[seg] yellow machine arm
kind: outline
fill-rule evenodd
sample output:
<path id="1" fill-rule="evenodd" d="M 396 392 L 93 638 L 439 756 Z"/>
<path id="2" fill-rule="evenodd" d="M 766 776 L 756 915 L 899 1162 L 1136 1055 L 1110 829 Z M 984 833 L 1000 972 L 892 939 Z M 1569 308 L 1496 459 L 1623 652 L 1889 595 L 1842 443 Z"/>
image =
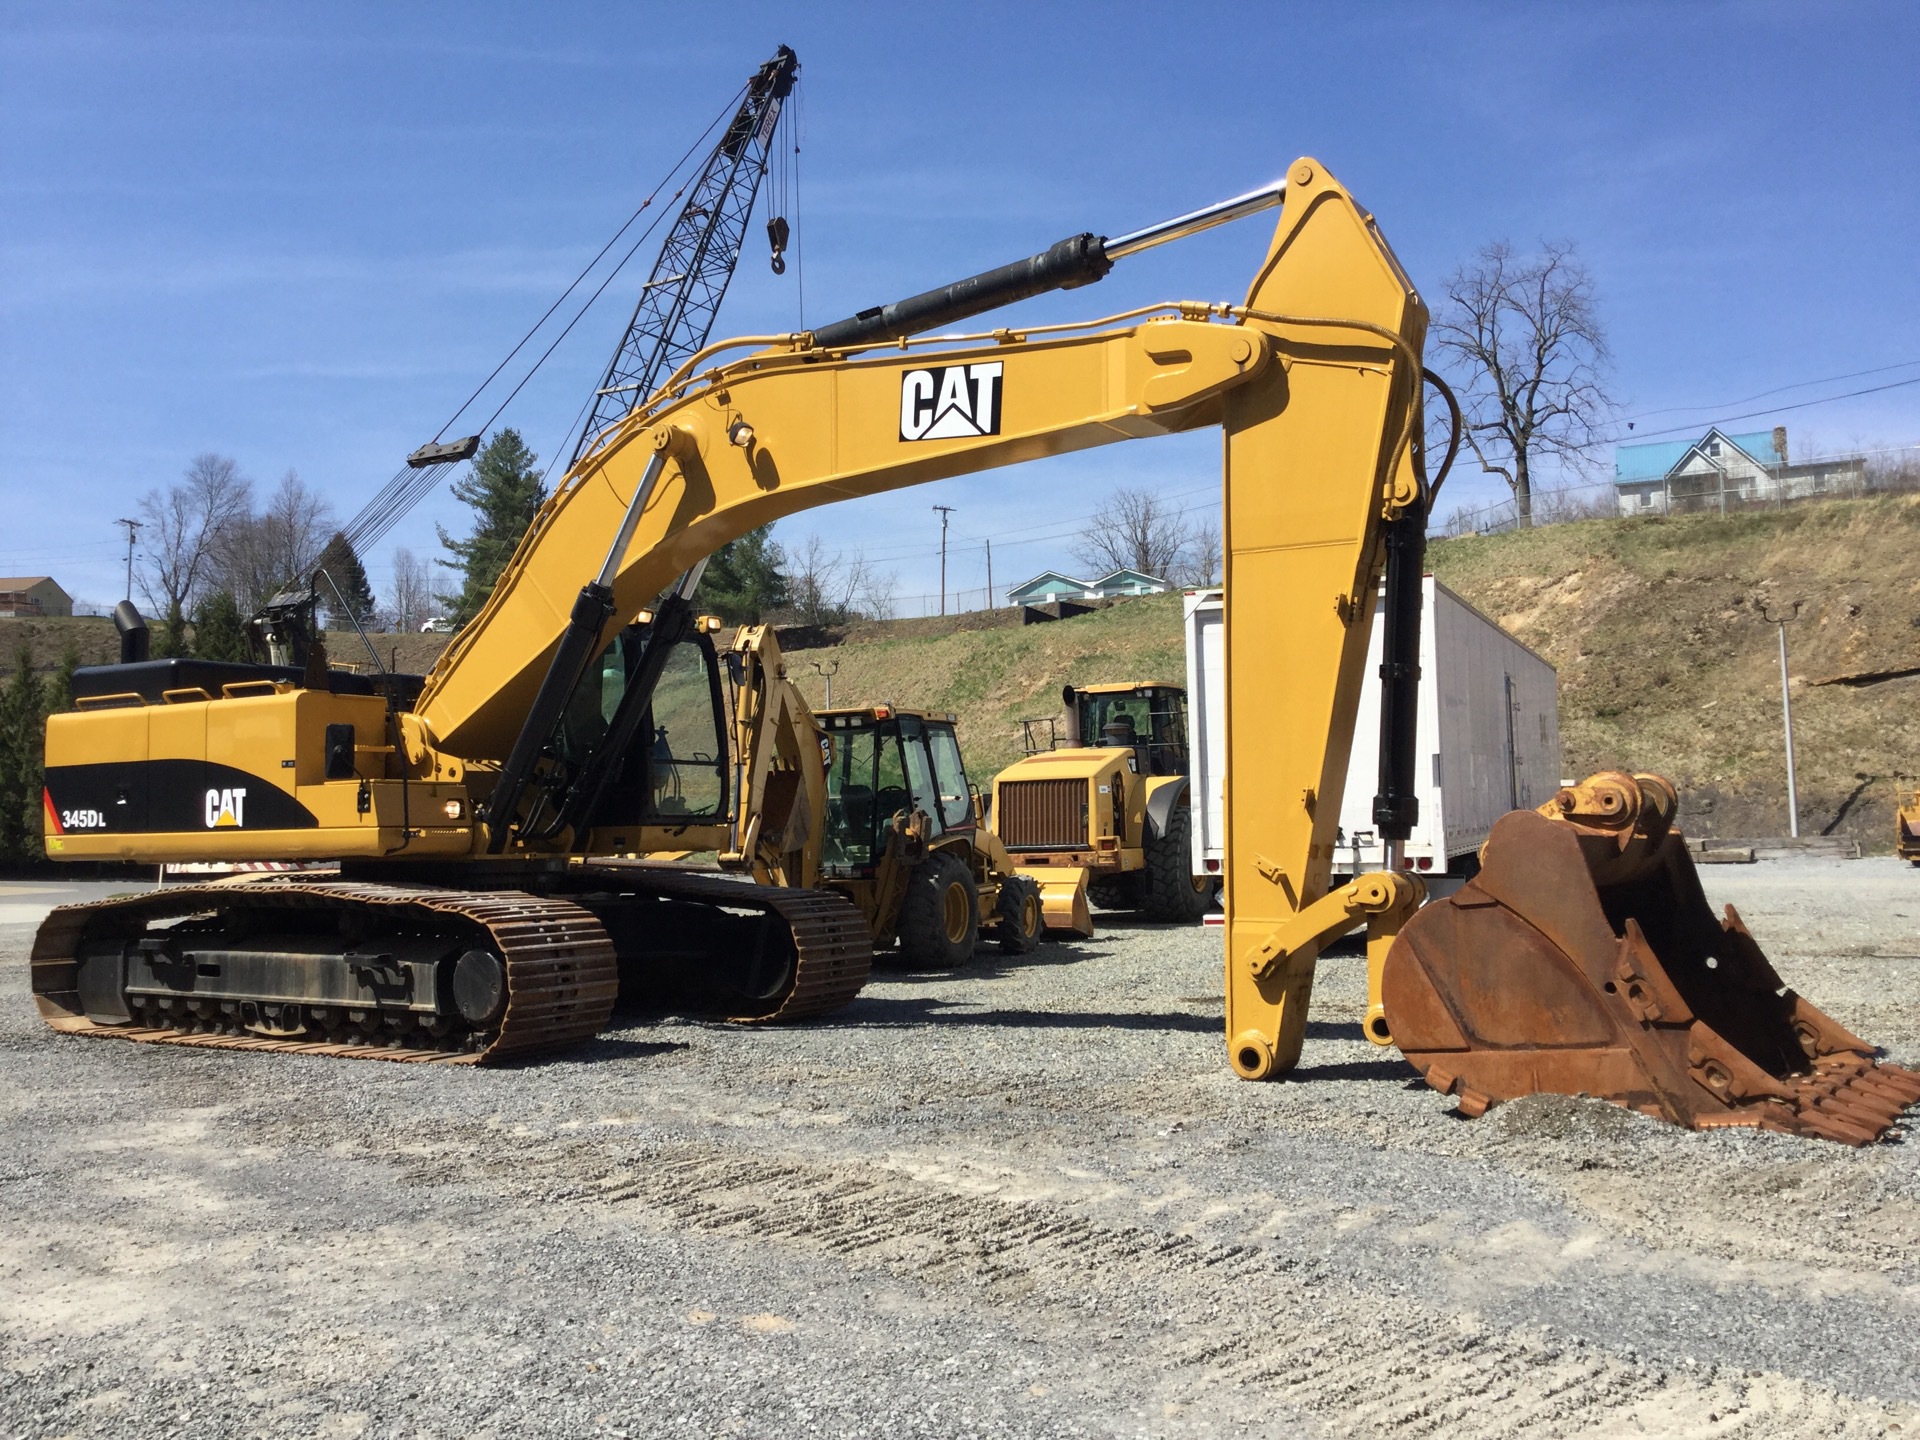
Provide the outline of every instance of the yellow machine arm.
<path id="1" fill-rule="evenodd" d="M 742 626 L 726 656 L 734 681 L 731 807 L 728 848 L 718 856 L 721 867 L 751 872 L 760 883 L 811 889 L 819 878 L 826 802 L 826 780 L 819 728 L 799 691 L 790 682 L 771 626 Z"/>
<path id="2" fill-rule="evenodd" d="M 568 627 L 587 558 L 602 556 L 610 612 L 598 644 L 723 544 L 769 521 L 821 504 L 1108 443 L 1217 425 L 1224 431 L 1228 742 L 1227 851 L 1228 1041 L 1234 1069 L 1252 1079 L 1289 1068 L 1298 1057 L 1317 949 L 1331 928 L 1322 908 L 1303 924 L 1297 917 L 1326 894 L 1349 743 L 1383 558 L 1382 527 L 1421 500 L 1413 456 L 1426 310 L 1371 218 L 1314 160 L 1294 164 L 1276 232 L 1243 306 L 1180 304 L 1120 316 L 1117 328 L 1062 327 L 837 350 L 815 348 L 807 334 L 759 342 L 767 348 L 695 375 L 725 345 L 702 353 L 650 404 L 604 438 L 547 502 L 485 608 L 443 657 L 409 717 L 409 748 L 488 766 L 506 757 Z M 1413 882 L 1389 876 L 1389 896 L 1354 897 L 1344 913 L 1399 918 L 1415 901 Z M 1242 609 L 1258 623 L 1232 624 Z"/>

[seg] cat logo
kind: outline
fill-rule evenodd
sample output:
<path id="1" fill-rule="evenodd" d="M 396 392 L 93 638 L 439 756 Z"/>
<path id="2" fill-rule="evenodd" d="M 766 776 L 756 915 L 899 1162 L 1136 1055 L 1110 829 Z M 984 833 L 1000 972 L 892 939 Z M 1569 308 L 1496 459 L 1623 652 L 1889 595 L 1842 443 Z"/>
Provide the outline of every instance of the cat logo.
<path id="1" fill-rule="evenodd" d="M 247 789 L 240 787 L 227 789 L 207 789 L 205 796 L 205 821 L 207 828 L 244 828 L 243 809 Z"/>
<path id="2" fill-rule="evenodd" d="M 902 375 L 900 431 L 901 441 L 966 438 L 999 434 L 1001 389 L 1003 366 L 1001 362 L 982 362 L 973 364 L 930 367 L 906 371 Z"/>

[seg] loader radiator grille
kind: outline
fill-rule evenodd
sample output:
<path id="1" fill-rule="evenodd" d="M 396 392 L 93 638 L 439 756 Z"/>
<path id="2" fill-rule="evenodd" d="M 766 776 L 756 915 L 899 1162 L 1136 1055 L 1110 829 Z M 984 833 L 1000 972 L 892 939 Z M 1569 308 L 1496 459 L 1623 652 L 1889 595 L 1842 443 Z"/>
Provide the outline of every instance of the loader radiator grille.
<path id="1" fill-rule="evenodd" d="M 1088 844 L 1087 782 L 1075 778 L 1005 782 L 999 788 L 994 824 L 1004 844 L 1011 849 L 1086 848 Z"/>

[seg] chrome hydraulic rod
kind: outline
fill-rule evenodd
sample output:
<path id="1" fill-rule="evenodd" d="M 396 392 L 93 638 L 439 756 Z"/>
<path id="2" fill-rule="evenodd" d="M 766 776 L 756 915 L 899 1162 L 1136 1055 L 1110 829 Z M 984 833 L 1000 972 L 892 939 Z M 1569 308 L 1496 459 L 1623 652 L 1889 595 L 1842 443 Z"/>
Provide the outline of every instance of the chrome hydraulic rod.
<path id="1" fill-rule="evenodd" d="M 837 348 L 901 338 L 952 323 L 1050 291 L 1076 288 L 1102 280 L 1116 260 L 1281 204 L 1285 183 L 1275 182 L 1260 189 L 1111 239 L 1086 233 L 1067 238 L 1032 256 L 890 304 L 870 308 L 814 330 L 815 343 L 824 348 Z"/>

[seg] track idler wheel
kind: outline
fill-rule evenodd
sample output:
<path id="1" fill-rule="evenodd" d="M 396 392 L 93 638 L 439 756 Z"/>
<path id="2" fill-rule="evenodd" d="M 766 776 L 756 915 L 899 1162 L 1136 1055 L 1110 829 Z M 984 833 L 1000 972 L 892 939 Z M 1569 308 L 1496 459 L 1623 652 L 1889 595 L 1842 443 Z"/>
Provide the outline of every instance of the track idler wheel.
<path id="1" fill-rule="evenodd" d="M 1480 874 L 1454 895 L 1424 907 L 1402 930 L 1385 960 L 1381 996 L 1394 1041 L 1429 1083 L 1474 1116 L 1498 1102 L 1537 1092 L 1594 1096 L 1694 1129 L 1745 1125 L 1865 1145 L 1880 1137 L 1920 1095 L 1920 1074 L 1875 1061 L 1875 1048 L 1787 989 L 1732 907 L 1715 917 L 1674 820 L 1675 788 L 1662 777 L 1605 772 L 1560 792 L 1548 806 L 1503 816 L 1482 851 Z"/>

